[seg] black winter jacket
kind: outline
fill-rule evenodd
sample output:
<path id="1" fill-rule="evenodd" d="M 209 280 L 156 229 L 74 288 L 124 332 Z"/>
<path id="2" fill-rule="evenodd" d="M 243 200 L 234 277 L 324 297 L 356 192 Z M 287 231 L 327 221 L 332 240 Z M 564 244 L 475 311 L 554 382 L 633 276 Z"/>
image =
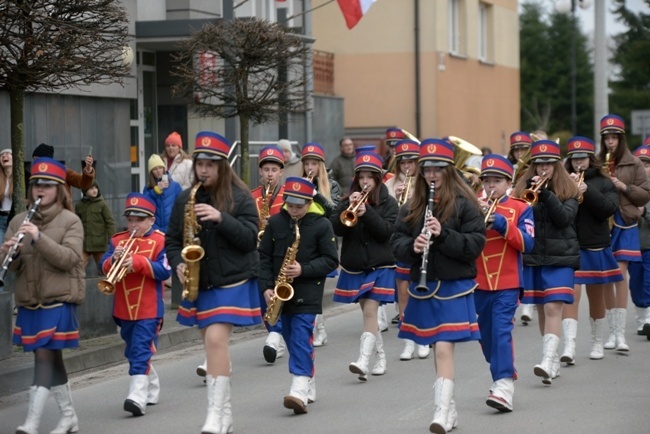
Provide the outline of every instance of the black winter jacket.
<path id="1" fill-rule="evenodd" d="M 486 243 L 486 229 L 483 216 L 478 208 L 464 197 L 460 196 L 456 198 L 456 211 L 442 226 L 441 234 L 437 237 L 433 238 L 434 242 L 430 247 L 427 268 L 427 280 L 451 280 L 475 278 L 477 273 L 476 260 L 480 255 Z M 404 222 L 404 218 L 408 210 L 408 206 L 402 206 L 394 234 L 391 239 L 391 245 L 394 256 L 397 260 L 411 265 L 410 276 L 412 281 L 419 281 L 422 258 L 422 254 L 416 254 L 413 249 L 414 240 L 421 232 L 423 225 L 424 215 L 415 227 Z"/>
<path id="2" fill-rule="evenodd" d="M 595 249 L 607 247 L 611 245 L 611 239 L 610 230 L 608 222 L 609 217 L 614 215 L 619 206 L 619 194 L 611 179 L 605 177 L 601 175 L 599 170 L 590 167 L 585 172 L 584 181 L 588 187 L 583 196 L 583 201 L 579 206 L 576 221 L 577 236 L 580 248 L 590 248 Z"/>
<path id="3" fill-rule="evenodd" d="M 379 203 L 375 205 L 366 205 L 366 211 L 363 216 L 359 217 L 357 224 L 349 228 L 341 223 L 340 214 L 349 207 L 349 199 L 342 201 L 330 218 L 335 235 L 343 237 L 341 253 L 341 265 L 346 271 L 359 272 L 376 268 L 394 265 L 394 260 L 390 247 L 390 238 L 393 232 L 398 210 L 397 201 L 389 195 L 386 186 L 381 183 L 380 188 Z"/>
<path id="4" fill-rule="evenodd" d="M 338 252 L 333 231 L 328 219 L 323 216 L 324 211 L 319 205 L 313 204 L 306 215 L 297 222 L 300 233 L 300 239 L 296 261 L 301 265 L 302 273 L 299 277 L 295 278 L 291 284 L 294 289 L 294 296 L 283 305 L 283 314 L 311 313 L 316 314 L 322 313 L 322 302 L 326 275 L 338 267 Z M 283 207 L 280 213 L 271 216 L 260 244 L 259 251 L 260 259 L 259 288 L 261 293 L 268 289 L 273 289 L 288 248 L 295 242 L 295 223 Z"/>
<path id="5" fill-rule="evenodd" d="M 535 243 L 532 251 L 523 255 L 525 266 L 550 266 L 580 268 L 580 258 L 579 247 L 575 227 L 575 220 L 578 209 L 578 202 L 576 198 L 571 198 L 562 202 L 549 189 L 543 188 L 538 195 L 538 202 L 533 208 L 535 227 Z"/>
<path id="6" fill-rule="evenodd" d="M 198 221 L 202 228 L 198 235 L 201 245 L 205 251 L 205 255 L 200 262 L 200 276 L 199 289 L 203 290 L 235 283 L 243 280 L 257 277 L 259 264 L 259 256 L 256 250 L 257 245 L 258 217 L 257 207 L 249 191 L 239 189 L 233 185 L 233 193 L 234 211 L 230 214 L 221 210 L 222 216 L 222 223 Z M 168 259 L 174 271 L 183 260 L 181 255 L 184 239 L 184 211 L 185 205 L 188 200 L 191 189 L 186 189 L 178 195 L 174 204 L 166 237 L 165 245 Z M 212 203 L 208 191 L 201 187 L 196 194 L 196 203 Z"/>

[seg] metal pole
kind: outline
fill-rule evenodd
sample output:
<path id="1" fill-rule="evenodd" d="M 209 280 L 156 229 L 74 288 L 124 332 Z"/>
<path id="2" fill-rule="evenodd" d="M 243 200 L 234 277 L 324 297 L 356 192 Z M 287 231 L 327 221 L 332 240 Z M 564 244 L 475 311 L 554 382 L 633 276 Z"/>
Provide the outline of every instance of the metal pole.
<path id="1" fill-rule="evenodd" d="M 607 68 L 606 24 L 605 18 L 606 6 L 606 1 L 594 1 L 595 14 L 594 37 L 594 136 L 594 140 L 596 144 L 596 153 L 600 148 L 600 141 L 598 139 L 600 135 L 600 129 L 599 127 L 600 119 L 608 113 L 608 106 L 607 91 L 608 87 Z"/>
<path id="2" fill-rule="evenodd" d="M 233 142 L 238 138 L 237 130 L 237 119 L 233 117 L 227 117 L 225 120 L 225 136 Z M 222 5 L 223 11 L 223 20 L 234 20 L 234 0 L 223 0 Z M 235 91 L 232 88 L 231 91 Z"/>
<path id="3" fill-rule="evenodd" d="M 572 0 L 571 3 L 572 30 L 571 41 L 571 69 L 570 73 L 571 77 L 571 131 L 573 136 L 575 136 L 577 131 L 577 118 L 576 95 L 576 36 L 577 30 L 575 20 L 576 22 L 575 10 L 576 4 L 576 0 Z"/>

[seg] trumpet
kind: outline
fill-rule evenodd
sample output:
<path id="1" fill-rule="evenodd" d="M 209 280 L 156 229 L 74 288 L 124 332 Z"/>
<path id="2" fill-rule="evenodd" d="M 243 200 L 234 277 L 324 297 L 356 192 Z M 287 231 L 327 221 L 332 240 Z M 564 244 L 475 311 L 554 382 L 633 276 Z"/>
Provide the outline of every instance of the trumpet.
<path id="1" fill-rule="evenodd" d="M 585 172 L 580 165 L 578 168 L 579 175 L 576 181 L 576 185 L 579 186 L 584 182 L 584 176 Z M 580 204 L 583 202 L 584 198 L 582 193 L 580 193 L 578 197 L 578 203 Z"/>
<path id="2" fill-rule="evenodd" d="M 115 291 L 117 282 L 121 281 L 127 273 L 127 268 L 124 264 L 126 258 L 133 254 L 137 253 L 138 248 L 136 247 L 134 251 L 131 251 L 136 240 L 135 235 L 137 231 L 136 227 L 131 233 L 129 238 L 125 244 L 121 256 L 112 265 L 105 279 L 100 280 L 97 284 L 99 291 L 106 295 L 112 295 Z"/>
<path id="3" fill-rule="evenodd" d="M 484 207 L 483 211 L 485 216 L 484 222 L 486 226 L 488 225 L 488 221 L 490 216 L 494 213 L 498 204 L 499 200 L 498 198 L 494 198 L 494 189 L 491 189 L 488 198 L 488 202 L 491 204 L 487 207 Z"/>
<path id="4" fill-rule="evenodd" d="M 310 170 L 307 175 L 307 178 L 306 178 L 309 182 L 313 183 L 314 177 L 315 179 L 315 174 Z"/>
<path id="5" fill-rule="evenodd" d="M 405 174 L 406 186 L 402 191 L 397 200 L 398 204 L 399 207 L 403 206 L 406 202 L 408 199 L 409 194 L 412 182 L 412 178 L 413 178 L 410 174 L 408 170 L 407 170 Z"/>
<path id="6" fill-rule="evenodd" d="M 340 221 L 347 227 L 352 227 L 356 225 L 358 221 L 358 217 L 357 214 L 359 206 L 366 201 L 370 191 L 367 184 L 363 188 L 361 197 L 360 197 L 355 201 L 350 203 L 349 207 L 341 213 L 340 217 Z"/>
<path id="7" fill-rule="evenodd" d="M 539 191 L 548 184 L 549 178 L 544 171 L 540 179 L 532 185 L 530 189 L 526 189 L 522 192 L 521 199 L 525 201 L 529 206 L 533 206 L 537 203 Z"/>
<path id="8" fill-rule="evenodd" d="M 428 291 L 427 280 L 427 275 L 428 261 L 430 241 L 433 233 L 427 228 L 426 223 L 427 219 L 433 216 L 433 210 L 435 194 L 435 185 L 433 181 L 430 184 L 427 206 L 425 212 L 423 227 L 421 232 L 427 237 L 427 241 L 422 253 L 422 261 L 420 269 L 420 278 L 418 284 L 415 289 L 419 292 L 424 292 Z"/>

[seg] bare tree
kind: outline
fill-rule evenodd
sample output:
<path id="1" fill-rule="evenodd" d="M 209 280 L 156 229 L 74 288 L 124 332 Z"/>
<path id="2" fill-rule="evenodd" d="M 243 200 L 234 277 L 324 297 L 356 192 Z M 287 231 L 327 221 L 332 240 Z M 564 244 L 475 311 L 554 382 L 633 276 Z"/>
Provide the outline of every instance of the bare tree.
<path id="1" fill-rule="evenodd" d="M 16 212 L 24 210 L 24 157 L 23 153 L 24 131 L 24 97 L 27 92 L 49 91 L 94 84 L 120 83 L 130 73 L 130 66 L 124 64 L 123 59 L 128 40 L 127 15 L 119 0 L 5 0 L 0 3 L 0 89 L 8 91 L 10 100 L 11 143 L 14 163 L 13 178 L 14 185 L 13 202 Z"/>
<path id="2" fill-rule="evenodd" d="M 290 32 L 280 24 L 258 19 L 220 20 L 203 27 L 182 44 L 173 73 L 179 80 L 174 89 L 175 93 L 187 99 L 196 113 L 202 116 L 229 118 L 239 116 L 242 160 L 241 178 L 246 183 L 250 182 L 249 165 L 249 135 L 250 121 L 258 123 L 279 120 L 287 113 L 296 113 L 306 110 L 305 78 L 304 71 L 306 62 L 310 57 L 311 49 L 300 36 Z"/>

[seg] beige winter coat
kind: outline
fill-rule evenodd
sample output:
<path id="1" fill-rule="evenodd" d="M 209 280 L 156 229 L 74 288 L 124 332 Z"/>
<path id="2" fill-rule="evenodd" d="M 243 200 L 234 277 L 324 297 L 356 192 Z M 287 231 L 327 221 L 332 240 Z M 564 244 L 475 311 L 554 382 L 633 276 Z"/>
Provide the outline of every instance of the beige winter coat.
<path id="1" fill-rule="evenodd" d="M 614 176 L 629 187 L 626 192 L 619 191 L 620 208 L 622 216 L 626 224 L 630 225 L 637 222 L 643 211 L 638 208 L 644 206 L 650 199 L 650 183 L 647 179 L 643 165 L 639 159 L 626 150 L 621 160 L 616 166 Z"/>
<path id="2" fill-rule="evenodd" d="M 37 211 L 32 221 L 40 230 L 40 238 L 33 244 L 31 235 L 25 234 L 18 256 L 12 261 L 9 271 L 16 271 L 15 301 L 18 306 L 31 306 L 56 302 L 66 302 L 76 304 L 82 304 L 85 294 L 85 268 L 82 260 L 83 238 L 83 227 L 79 217 L 56 203 L 46 209 Z M 25 219 L 26 211 L 15 216 L 10 222 L 4 240 L 13 237 Z M 5 253 L 0 250 L 0 261 L 4 261 Z"/>

